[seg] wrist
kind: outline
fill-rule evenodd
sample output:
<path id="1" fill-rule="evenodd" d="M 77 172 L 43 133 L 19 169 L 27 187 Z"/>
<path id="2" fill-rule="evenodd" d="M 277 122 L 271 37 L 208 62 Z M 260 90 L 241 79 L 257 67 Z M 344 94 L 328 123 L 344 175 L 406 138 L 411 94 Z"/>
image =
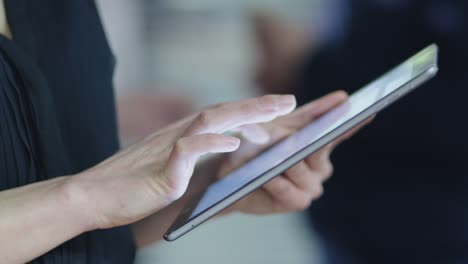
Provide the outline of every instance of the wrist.
<path id="1" fill-rule="evenodd" d="M 64 209 L 62 212 L 69 214 L 71 219 L 76 223 L 77 231 L 79 234 L 99 228 L 98 227 L 96 218 L 92 208 L 93 203 L 89 195 L 81 182 L 81 178 L 76 175 L 72 176 L 67 176 L 63 177 L 60 183 L 57 187 L 58 191 L 56 193 L 57 200 Z"/>

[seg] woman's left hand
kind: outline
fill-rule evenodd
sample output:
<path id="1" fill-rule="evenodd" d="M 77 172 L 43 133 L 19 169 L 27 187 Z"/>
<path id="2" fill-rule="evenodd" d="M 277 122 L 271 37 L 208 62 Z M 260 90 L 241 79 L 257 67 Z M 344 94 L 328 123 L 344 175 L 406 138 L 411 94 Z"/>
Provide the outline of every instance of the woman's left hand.
<path id="1" fill-rule="evenodd" d="M 349 137 L 364 125 L 361 125 L 297 164 L 259 189 L 238 202 L 225 212 L 239 211 L 247 213 L 259 214 L 283 213 L 303 210 L 309 207 L 312 201 L 320 197 L 323 191 L 323 183 L 331 176 L 333 168 L 330 158 L 330 154 L 337 145 L 345 139 Z M 230 171 L 241 165 L 269 146 L 298 130 L 328 111 L 332 109 L 347 99 L 347 93 L 340 91 L 329 94 L 308 104 L 290 114 L 261 125 L 247 125 L 238 130 L 244 139 L 239 149 L 235 152 L 227 154 L 220 168 L 218 175 L 225 175 Z"/>

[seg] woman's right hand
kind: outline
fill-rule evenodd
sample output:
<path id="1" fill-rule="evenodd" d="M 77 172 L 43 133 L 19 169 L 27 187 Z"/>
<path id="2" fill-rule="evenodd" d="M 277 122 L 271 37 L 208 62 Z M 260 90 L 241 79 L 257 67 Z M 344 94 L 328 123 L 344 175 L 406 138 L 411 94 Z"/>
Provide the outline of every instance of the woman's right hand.
<path id="1" fill-rule="evenodd" d="M 237 138 L 222 134 L 228 131 L 247 124 L 267 122 L 293 111 L 296 105 L 295 98 L 290 95 L 269 95 L 263 97 L 216 105 L 178 122 L 149 136 L 140 142 L 125 149 L 96 166 L 68 179 L 65 184 L 67 196 L 80 200 L 80 208 L 88 221 L 89 229 L 109 228 L 132 223 L 152 214 L 180 198 L 186 191 L 196 163 L 202 155 L 210 153 L 221 153 L 235 151 L 239 146 L 240 142 Z"/>

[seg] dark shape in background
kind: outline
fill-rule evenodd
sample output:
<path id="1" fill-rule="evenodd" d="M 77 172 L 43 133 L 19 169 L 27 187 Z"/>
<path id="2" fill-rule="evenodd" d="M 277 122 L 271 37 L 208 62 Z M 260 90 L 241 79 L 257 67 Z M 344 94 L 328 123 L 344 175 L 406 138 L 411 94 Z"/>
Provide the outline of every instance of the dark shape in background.
<path id="1" fill-rule="evenodd" d="M 325 185 L 326 195 L 314 204 L 310 211 L 314 225 L 323 239 L 329 263 L 468 263 L 468 175 L 466 165 L 468 154 L 468 57 L 468 1 L 367 1 L 358 0 L 349 2 L 350 14 L 347 34 L 340 43 L 327 45 L 307 62 L 297 93 L 298 100 L 304 103 L 333 90 L 342 89 L 352 92 L 377 77 L 420 49 L 433 42 L 438 43 L 441 51 L 439 76 L 377 117 L 371 126 L 335 151 L 333 158 L 336 167 L 334 177 Z"/>

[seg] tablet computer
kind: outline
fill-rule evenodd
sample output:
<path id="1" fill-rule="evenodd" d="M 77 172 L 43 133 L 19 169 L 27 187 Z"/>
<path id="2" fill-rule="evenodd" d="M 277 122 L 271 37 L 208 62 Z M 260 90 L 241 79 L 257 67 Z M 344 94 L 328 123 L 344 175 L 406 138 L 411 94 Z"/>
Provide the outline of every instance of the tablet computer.
<path id="1" fill-rule="evenodd" d="M 437 64 L 438 48 L 434 43 L 351 95 L 347 101 L 328 112 L 283 140 L 273 145 L 269 148 L 216 182 L 213 183 L 197 196 L 189 202 L 163 237 L 168 241 L 173 241 L 193 229 L 263 185 L 286 170 L 323 147 L 356 126 L 390 105 L 436 75 L 438 69 Z"/>

